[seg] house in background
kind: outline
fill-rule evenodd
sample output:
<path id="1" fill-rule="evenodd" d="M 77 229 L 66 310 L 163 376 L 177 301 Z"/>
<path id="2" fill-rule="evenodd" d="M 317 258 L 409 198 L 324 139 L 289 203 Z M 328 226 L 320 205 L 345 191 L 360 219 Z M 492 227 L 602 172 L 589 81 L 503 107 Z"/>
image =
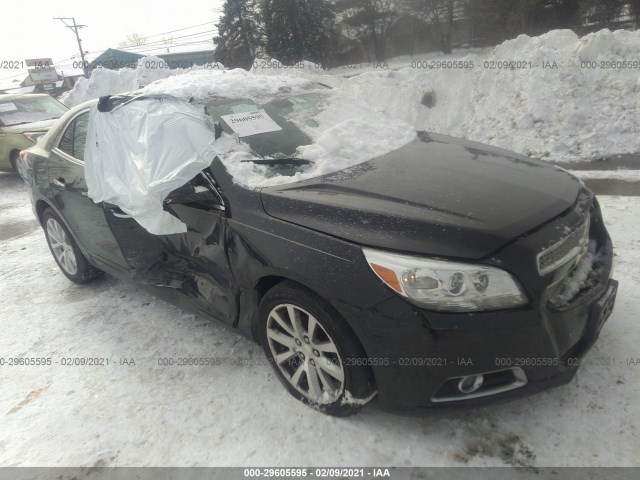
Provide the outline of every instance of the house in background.
<path id="1" fill-rule="evenodd" d="M 65 66 L 60 66 L 56 67 L 61 84 L 56 83 L 56 88 L 59 88 L 65 91 L 72 89 L 78 79 L 84 77 L 84 72 L 82 68 L 73 68 L 73 65 L 67 65 Z"/>
<path id="2" fill-rule="evenodd" d="M 87 69 L 88 73 L 99 67 L 115 70 L 122 68 L 137 68 L 137 64 L 138 60 L 146 56 L 155 56 L 160 58 L 166 62 L 166 67 L 170 69 L 183 68 L 189 68 L 195 66 L 201 66 L 214 63 L 213 56 L 214 51 L 210 49 L 206 50 L 192 51 L 180 51 L 180 47 L 167 46 L 155 49 L 146 48 L 142 45 L 137 47 L 131 47 L 132 50 L 110 48 L 98 55 L 90 61 L 89 60 Z M 133 51 L 134 48 L 143 52 L 141 53 Z"/>

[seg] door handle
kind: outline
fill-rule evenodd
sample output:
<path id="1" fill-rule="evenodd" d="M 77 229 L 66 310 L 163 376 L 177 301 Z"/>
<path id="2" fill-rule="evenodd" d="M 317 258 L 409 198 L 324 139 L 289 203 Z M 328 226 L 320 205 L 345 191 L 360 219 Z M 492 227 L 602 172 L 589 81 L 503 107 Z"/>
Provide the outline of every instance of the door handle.
<path id="1" fill-rule="evenodd" d="M 64 178 L 60 177 L 58 179 L 54 179 L 53 182 L 54 185 L 61 189 L 65 189 L 66 185 Z"/>

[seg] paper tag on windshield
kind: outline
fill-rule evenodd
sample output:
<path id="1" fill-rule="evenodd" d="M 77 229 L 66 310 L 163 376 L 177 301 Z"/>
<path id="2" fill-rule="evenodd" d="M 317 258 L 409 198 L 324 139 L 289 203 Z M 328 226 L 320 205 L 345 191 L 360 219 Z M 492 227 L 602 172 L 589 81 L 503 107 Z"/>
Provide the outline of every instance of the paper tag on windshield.
<path id="1" fill-rule="evenodd" d="M 233 130 L 239 137 L 243 137 L 282 130 L 282 128 L 273 120 L 268 116 L 264 110 L 260 110 L 252 112 L 240 113 L 220 116 Z"/>
<path id="2" fill-rule="evenodd" d="M 0 104 L 0 113 L 8 112 L 17 110 L 17 108 L 14 103 L 10 102 L 6 103 L 4 103 Z"/>

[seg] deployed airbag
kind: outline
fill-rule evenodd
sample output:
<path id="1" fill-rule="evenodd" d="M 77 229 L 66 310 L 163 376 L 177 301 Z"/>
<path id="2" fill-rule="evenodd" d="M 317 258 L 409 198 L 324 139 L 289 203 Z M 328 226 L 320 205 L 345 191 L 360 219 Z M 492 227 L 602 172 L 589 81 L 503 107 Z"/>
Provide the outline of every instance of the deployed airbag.
<path id="1" fill-rule="evenodd" d="M 161 235 L 187 232 L 186 225 L 177 218 L 163 209 L 163 201 L 172 191 L 188 182 L 202 170 L 210 165 L 216 155 L 229 151 L 236 144 L 232 136 L 224 135 L 216 140 L 213 126 L 209 118 L 197 107 L 174 97 L 134 98 L 105 112 L 100 112 L 96 106 L 91 107 L 85 152 L 85 173 L 89 196 L 95 203 L 104 202 L 116 205 L 152 234 Z"/>

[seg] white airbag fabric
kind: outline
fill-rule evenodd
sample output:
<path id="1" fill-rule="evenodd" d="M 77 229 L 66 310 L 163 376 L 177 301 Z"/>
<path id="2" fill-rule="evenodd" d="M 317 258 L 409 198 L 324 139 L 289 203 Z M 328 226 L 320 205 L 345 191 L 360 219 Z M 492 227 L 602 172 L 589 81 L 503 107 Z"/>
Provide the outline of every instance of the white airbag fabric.
<path id="1" fill-rule="evenodd" d="M 174 216 L 163 210 L 163 201 L 172 191 L 188 182 L 202 170 L 210 165 L 216 155 L 228 151 L 234 143 L 230 136 L 224 135 L 216 141 L 212 125 L 201 109 L 173 97 L 137 99 L 116 107 L 110 112 L 99 112 L 96 106 L 91 107 L 85 153 L 85 173 L 89 196 L 95 203 L 104 202 L 116 205 L 152 234 L 161 235 L 187 232 L 186 225 Z"/>

